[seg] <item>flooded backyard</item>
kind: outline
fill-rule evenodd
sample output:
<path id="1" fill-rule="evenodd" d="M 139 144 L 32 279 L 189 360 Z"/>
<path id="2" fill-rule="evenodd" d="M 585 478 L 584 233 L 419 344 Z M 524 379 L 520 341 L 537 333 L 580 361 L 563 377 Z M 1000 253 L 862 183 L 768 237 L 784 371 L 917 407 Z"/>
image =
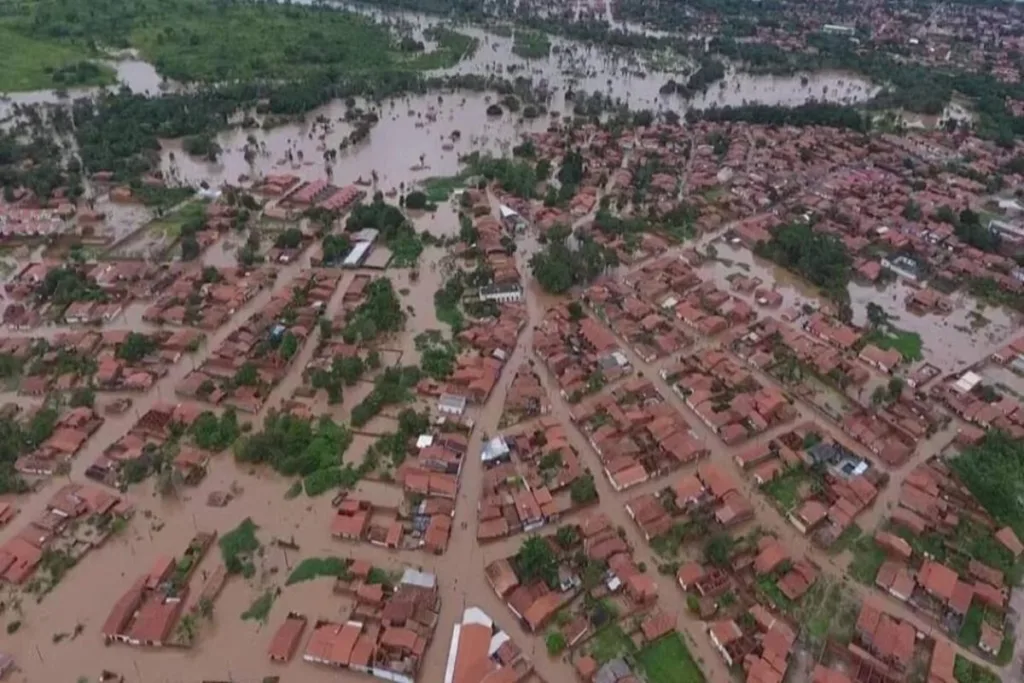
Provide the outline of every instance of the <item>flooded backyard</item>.
<path id="1" fill-rule="evenodd" d="M 907 310 L 904 302 L 914 288 L 901 280 L 879 287 L 851 282 L 848 287 L 854 325 L 867 326 L 867 307 L 870 302 L 881 306 L 895 328 L 920 335 L 926 357 L 946 374 L 965 367 L 1005 345 L 1019 326 L 1016 316 L 1002 308 L 982 306 L 974 297 L 962 292 L 952 294 L 953 311 L 947 315 L 918 314 Z M 714 244 L 718 259 L 705 266 L 706 271 L 712 273 L 720 287 L 728 288 L 727 278 L 737 273 L 758 278 L 783 296 L 781 310 L 799 308 L 807 303 L 816 309 L 825 302 L 817 290 L 799 277 L 772 263 L 756 257 L 748 249 L 719 241 Z"/>

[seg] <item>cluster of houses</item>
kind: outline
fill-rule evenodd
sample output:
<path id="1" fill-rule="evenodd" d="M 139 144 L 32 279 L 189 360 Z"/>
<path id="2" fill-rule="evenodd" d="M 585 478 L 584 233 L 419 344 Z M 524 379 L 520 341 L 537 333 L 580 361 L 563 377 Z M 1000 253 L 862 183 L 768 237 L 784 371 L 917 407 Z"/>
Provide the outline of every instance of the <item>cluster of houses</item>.
<path id="1" fill-rule="evenodd" d="M 295 220 L 304 212 L 314 208 L 341 213 L 346 211 L 366 196 L 365 190 L 355 185 L 339 187 L 323 179 L 306 182 L 295 176 L 289 175 L 268 175 L 258 184 L 253 187 L 253 191 L 259 195 L 272 198 L 264 208 L 264 215 L 269 218 L 284 221 Z"/>
<path id="2" fill-rule="evenodd" d="M 481 456 L 484 468 L 482 488 L 477 508 L 477 540 L 485 541 L 534 530 L 555 522 L 576 507 L 570 493 L 570 487 L 579 478 L 585 476 L 579 455 L 570 444 L 564 428 L 556 418 L 540 418 L 532 431 L 495 436 L 484 443 Z"/>
<path id="3" fill-rule="evenodd" d="M 72 408 L 58 418 L 51 434 L 32 451 L 19 457 L 15 462 L 15 469 L 22 474 L 41 476 L 53 475 L 62 465 L 69 463 L 71 459 L 81 451 L 91 435 L 102 426 L 104 419 L 91 408 L 84 406 Z"/>
<path id="4" fill-rule="evenodd" d="M 468 446 L 468 439 L 462 431 L 442 428 L 418 437 L 415 446 L 394 473 L 394 482 L 403 489 L 400 503 L 382 504 L 351 498 L 341 501 L 331 525 L 331 536 L 344 540 L 363 541 L 389 549 L 420 549 L 431 554 L 443 554 L 447 547 L 452 529 L 455 504 L 459 488 L 459 480 Z"/>
<path id="5" fill-rule="evenodd" d="M 808 559 L 792 559 L 779 539 L 765 534 L 755 541 L 747 539 L 739 541 L 730 552 L 727 563 L 723 565 L 703 564 L 693 561 L 685 563 L 679 568 L 676 578 L 681 589 L 694 599 L 701 618 L 706 620 L 709 640 L 729 667 L 740 666 L 748 683 L 780 683 L 787 674 L 798 628 L 779 612 L 781 605 L 772 604 L 772 595 L 756 587 L 771 586 L 785 600 L 797 605 L 817 581 L 819 570 Z M 743 597 L 730 601 L 723 600 L 726 595 Z"/>
<path id="6" fill-rule="evenodd" d="M 81 387 L 113 391 L 147 391 L 186 353 L 195 351 L 203 340 L 203 334 L 194 330 L 183 329 L 175 331 L 164 330 L 153 333 L 141 333 L 128 330 L 85 330 L 60 334 L 50 339 L 13 338 L 0 340 L 0 354 L 7 354 L 24 364 L 25 374 L 19 383 L 18 392 L 27 395 L 44 395 L 52 391 L 68 391 Z"/>
<path id="7" fill-rule="evenodd" d="M 63 554 L 73 564 L 92 549 L 102 544 L 115 530 L 114 520 L 128 518 L 133 512 L 132 506 L 117 495 L 88 485 L 69 484 L 60 488 L 48 501 L 43 512 L 26 524 L 23 529 L 0 546 L 0 581 L 20 586 L 31 579 L 38 569 L 44 552 Z"/>
<path id="8" fill-rule="evenodd" d="M 161 288 L 155 301 L 143 312 L 143 320 L 154 324 L 186 325 L 209 331 L 216 330 L 224 324 L 262 289 L 273 285 L 276 274 L 272 267 L 264 266 L 254 270 L 246 271 L 230 268 L 215 268 L 216 277 L 212 276 L 210 267 L 202 267 L 199 263 L 186 263 L 172 265 L 171 271 L 175 273 L 174 279 Z"/>
<path id="9" fill-rule="evenodd" d="M 710 452 L 709 447 L 695 435 L 682 415 L 668 403 L 650 380 L 634 378 L 585 399 L 572 409 L 571 416 L 595 450 L 602 464 L 603 472 L 616 491 L 624 490 L 707 456 Z"/>
<path id="10" fill-rule="evenodd" d="M 517 303 L 500 304 L 497 316 L 477 320 L 458 333 L 457 340 L 463 344 L 465 349 L 456 357 L 452 373 L 442 380 L 423 379 L 417 386 L 417 391 L 422 395 L 436 398 L 439 412 L 454 416 L 461 416 L 468 405 L 480 406 L 484 404 L 498 383 L 502 370 L 515 348 L 520 332 L 527 322 L 525 305 Z"/>
<path id="11" fill-rule="evenodd" d="M 177 404 L 157 404 L 141 415 L 129 431 L 112 443 L 90 464 L 85 473 L 86 477 L 112 487 L 120 487 L 123 483 L 123 469 L 131 464 L 145 465 L 144 469 L 148 469 L 147 461 L 152 454 L 158 452 L 164 445 L 177 440 L 205 411 L 203 407 L 195 403 L 184 402 Z M 185 483 L 195 483 L 204 477 L 211 454 L 190 444 L 181 444 L 171 464 Z"/>
<path id="12" fill-rule="evenodd" d="M 164 647 L 170 645 L 191 645 L 186 636 L 175 632 L 175 626 L 179 623 L 189 596 L 189 582 L 216 537 L 215 533 L 197 532 L 189 542 L 181 558 L 167 555 L 158 558 L 149 571 L 139 576 L 115 603 L 103 624 L 101 633 L 106 643 L 120 643 L 140 647 Z"/>
<path id="13" fill-rule="evenodd" d="M 747 324 L 756 318 L 756 311 L 744 298 L 718 288 L 713 281 L 703 279 L 694 268 L 701 262 L 701 258 L 691 250 L 680 257 L 664 257 L 653 260 L 624 278 L 623 283 L 635 292 L 637 296 L 655 309 L 673 317 L 694 333 L 707 337 L 715 336 L 734 326 Z M 620 290 L 618 295 L 624 295 L 627 290 Z"/>
<path id="14" fill-rule="evenodd" d="M 990 383 L 986 383 L 984 376 L 974 371 L 966 371 L 960 375 L 932 385 L 929 391 L 930 395 L 940 401 L 951 411 L 970 424 L 961 430 L 960 441 L 969 442 L 980 440 L 987 429 L 998 429 L 1005 432 L 1014 438 L 1024 438 L 1024 406 L 1019 398 L 1007 392 L 1001 391 Z"/>
<path id="15" fill-rule="evenodd" d="M 584 294 L 584 299 L 601 319 L 605 321 L 617 335 L 647 362 L 675 353 L 691 344 L 692 340 L 682 328 L 682 324 L 633 294 L 616 280 L 604 279 L 588 288 Z"/>
<path id="16" fill-rule="evenodd" d="M 562 396 L 573 402 L 577 402 L 585 395 L 598 391 L 602 386 L 632 373 L 632 366 L 620 349 L 616 338 L 600 322 L 578 311 L 570 311 L 566 304 L 549 309 L 535 331 L 533 339 L 533 349 L 535 357 L 542 359 L 546 367 L 558 383 Z"/>
<path id="17" fill-rule="evenodd" d="M 580 550 L 588 562 L 600 563 L 607 568 L 598 584 L 587 588 L 596 599 L 622 594 L 634 610 L 648 609 L 657 602 L 658 590 L 656 581 L 646 573 L 641 571 L 632 556 L 632 550 L 612 526 L 606 516 L 598 512 L 590 515 L 572 528 L 576 531 L 571 547 L 564 547 L 551 536 L 535 537 L 547 544 L 558 561 L 557 577 L 524 577 L 517 567 L 517 556 L 496 560 L 485 567 L 486 578 L 494 591 L 520 621 L 527 630 L 535 633 L 543 631 L 560 610 L 573 603 L 573 599 L 582 586 L 580 571 L 569 554 L 570 549 Z M 577 633 L 575 641 L 584 634 Z"/>
<path id="18" fill-rule="evenodd" d="M 737 363 L 726 353 L 716 348 L 707 348 L 681 357 L 676 361 L 660 370 L 660 374 L 684 400 L 688 407 L 728 446 L 736 445 L 795 418 L 798 413 L 786 397 L 773 386 L 763 386 L 751 372 Z"/>
<path id="19" fill-rule="evenodd" d="M 892 511 L 885 529 L 876 534 L 874 543 L 886 553 L 874 579 L 876 586 L 889 595 L 934 620 L 954 636 L 960 632 L 971 607 L 979 608 L 985 615 L 978 643 L 971 643 L 990 655 L 998 654 L 1003 638 L 1003 622 L 1009 602 L 1010 587 L 1003 569 L 1015 563 L 1024 551 L 1024 546 L 1010 527 L 998 528 L 967 490 L 951 473 L 941 460 L 934 459 L 917 466 L 903 481 L 897 507 Z M 955 544 L 954 540 L 966 533 L 980 547 L 978 536 L 989 536 L 988 544 L 997 555 L 1002 555 L 1001 569 L 987 565 L 961 544 Z"/>
<path id="20" fill-rule="evenodd" d="M 438 623 L 441 607 L 436 575 L 407 567 L 396 582 L 382 582 L 369 562 L 357 560 L 349 564 L 344 575 L 335 582 L 334 592 L 347 598 L 343 616 L 315 620 L 302 653 L 303 661 L 343 671 L 348 670 L 372 676 L 394 683 L 412 683 L 417 680 L 426 652 Z M 305 615 L 290 613 L 272 637 L 268 651 L 271 661 L 288 662 L 299 648 L 307 623 Z"/>
<path id="21" fill-rule="evenodd" d="M 791 509 L 783 511 L 800 533 L 810 536 L 819 545 L 828 548 L 854 525 L 856 518 L 872 506 L 887 478 L 868 461 L 836 441 L 822 441 L 812 424 L 804 424 L 765 443 L 752 444 L 736 454 L 733 461 L 761 487 L 778 477 L 804 473 L 817 484 L 800 489 Z"/>
<path id="22" fill-rule="evenodd" d="M 546 415 L 550 412 L 551 406 L 547 391 L 542 384 L 540 377 L 533 367 L 532 362 L 522 364 L 515 371 L 507 391 L 500 421 L 501 426 L 510 426 L 526 420 Z"/>
<path id="23" fill-rule="evenodd" d="M 533 667 L 520 648 L 505 631 L 501 630 L 487 613 L 478 607 L 471 606 L 464 609 L 460 619 L 453 625 L 451 642 L 445 670 L 444 683 L 518 683 L 524 680 L 531 674 Z"/>
<path id="24" fill-rule="evenodd" d="M 703 520 L 714 524 L 723 529 L 731 528 L 751 519 L 754 515 L 753 506 L 741 491 L 736 481 L 712 463 L 705 462 L 698 465 L 695 472 L 685 473 L 669 486 L 656 493 L 642 494 L 626 501 L 626 510 L 646 540 L 654 541 L 680 525 L 690 521 Z"/>
<path id="25" fill-rule="evenodd" d="M 197 398 L 217 405 L 226 404 L 248 413 L 257 413 L 272 390 L 286 375 L 291 362 L 322 316 L 342 277 L 339 272 L 322 269 L 312 269 L 303 272 L 295 279 L 295 286 L 275 292 L 270 302 L 221 342 L 199 368 L 189 373 L 175 389 L 178 394 L 187 398 Z"/>

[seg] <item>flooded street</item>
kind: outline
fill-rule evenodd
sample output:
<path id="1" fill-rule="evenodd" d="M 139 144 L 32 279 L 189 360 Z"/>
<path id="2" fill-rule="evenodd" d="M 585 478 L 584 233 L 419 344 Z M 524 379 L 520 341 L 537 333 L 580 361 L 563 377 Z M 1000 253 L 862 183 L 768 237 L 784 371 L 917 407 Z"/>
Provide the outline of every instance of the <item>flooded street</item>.
<path id="1" fill-rule="evenodd" d="M 157 494 L 153 478 L 123 494 L 137 509 L 126 531 L 86 555 L 42 601 L 4 587 L 8 623 L 17 615 L 22 627 L 7 635 L 0 650 L 16 655 L 18 668 L 7 680 L 24 683 L 73 681 L 109 668 L 134 683 L 256 682 L 269 675 L 310 683 L 369 680 L 363 675 L 305 663 L 300 652 L 289 665 L 270 664 L 265 653 L 273 633 L 289 611 L 334 621 L 351 613 L 352 600 L 333 594 L 330 578 L 284 586 L 289 571 L 304 558 L 335 556 L 366 560 L 390 572 L 411 566 L 436 574 L 441 598 L 440 618 L 416 679 L 423 683 L 443 682 L 453 626 L 467 606 L 480 606 L 517 644 L 536 669 L 532 680 L 560 683 L 576 679 L 568 657 L 548 657 L 543 634 L 530 634 L 486 582 L 485 565 L 515 553 L 525 537 L 518 535 L 483 545 L 477 542 L 478 504 L 483 488 L 482 443 L 497 433 L 515 369 L 532 363 L 569 440 L 594 478 L 600 506 L 658 585 L 658 607 L 671 615 L 709 681 L 719 683 L 734 677 L 712 645 L 705 623 L 694 616 L 672 573 L 656 571 L 661 561 L 624 507 L 628 499 L 672 485 L 680 472 L 617 493 L 603 473 L 599 455 L 569 417 L 571 408 L 533 349 L 534 332 L 548 307 L 566 299 L 545 294 L 529 274 L 529 258 L 541 247 L 534 232 L 517 239 L 514 261 L 523 276 L 527 321 L 485 404 L 469 409 L 474 422 L 461 472 L 450 540 L 443 556 L 343 542 L 331 538 L 332 495 L 285 497 L 295 479 L 279 476 L 266 467 L 239 466 L 229 451 L 216 456 L 201 484 L 168 497 Z M 185 154 L 180 140 L 161 140 L 161 170 L 173 184 L 243 185 L 272 174 L 371 187 L 393 198 L 428 179 L 461 173 L 460 157 L 476 151 L 508 156 L 524 134 L 543 131 L 561 116 L 571 116 L 575 99 L 566 93 L 597 92 L 638 109 L 684 113 L 686 109 L 761 104 L 791 106 L 810 101 L 863 102 L 878 92 L 875 86 L 851 74 L 825 72 L 782 77 L 751 75 L 730 68 L 725 79 L 689 101 L 658 91 L 670 78 L 683 83 L 693 65 L 660 63 L 651 55 L 629 56 L 555 37 L 549 58 L 529 61 L 512 54 L 513 40 L 475 27 L 456 27 L 481 41 L 474 54 L 443 74 L 492 74 L 510 78 L 527 76 L 549 88 L 548 111 L 528 120 L 505 104 L 500 115 L 486 115 L 497 95 L 456 90 L 349 105 L 337 99 L 288 124 L 229 129 L 215 136 L 223 151 L 215 162 Z M 101 647 L 100 629 L 118 596 L 163 554 L 179 554 L 197 531 L 227 532 L 248 517 L 258 525 L 263 548 L 253 577 L 232 576 L 215 602 L 212 620 L 201 619 L 194 647 L 145 650 L 119 645 Z M 1020 321 L 958 292 L 950 315 L 914 315 L 905 309 L 911 286 L 898 281 L 883 288 L 849 284 L 854 324 L 866 324 L 868 303 L 880 304 L 898 329 L 921 335 L 927 359 L 948 373 L 1004 345 Z M 0 530 L 0 545 L 42 514 L 50 497 L 67 482 L 85 483 L 85 469 L 156 404 L 180 402 L 174 388 L 279 292 L 290 290 L 316 249 L 309 249 L 279 270 L 272 288 L 261 291 L 207 338 L 199 350 L 182 358 L 147 393 L 134 395 L 131 410 L 107 419 L 76 456 L 67 477 L 54 477 L 29 496 L 5 498 L 21 509 L 14 521 Z M 451 331 L 438 319 L 434 299 L 451 264 L 448 248 L 427 246 L 414 276 L 410 269 L 345 270 L 324 309 L 325 318 L 339 319 L 347 286 L 359 275 L 389 278 L 409 316 L 406 329 L 377 345 L 385 365 L 417 364 L 416 335 L 431 330 Z M 726 447 L 659 375 L 670 359 L 647 362 L 625 344 L 621 350 L 638 374 L 649 380 L 711 451 L 709 459 L 736 481 L 757 512 L 754 524 L 778 536 L 796 558 L 810 557 L 830 580 L 844 581 L 846 558 L 825 554 L 766 501 L 733 462 L 739 447 Z M 715 250 L 697 271 L 725 291 L 732 275 L 754 276 L 783 296 L 780 310 L 822 305 L 820 294 L 798 277 L 710 234 L 684 246 Z M 342 401 L 329 406 L 323 393 L 304 392 L 304 370 L 316 358 L 322 330 L 314 326 L 256 415 L 239 415 L 257 432 L 268 415 L 295 399 L 317 414 L 345 423 L 372 388 L 372 374 L 344 389 Z M 943 448 L 956 432 L 951 426 L 925 441 L 858 523 L 871 530 L 895 503 L 902 474 Z M 180 86 L 164 83 L 151 64 L 131 55 L 111 61 L 122 84 L 153 97 Z M 100 197 L 96 203 L 114 240 L 121 240 L 153 218 L 150 210 Z M 432 213 L 409 212 L 416 231 L 451 238 L 460 232 L 455 200 L 446 200 Z M 389 406 L 360 429 L 343 460 L 358 464 L 377 436 L 395 431 L 397 407 Z M 798 421 L 761 433 L 755 440 L 768 441 L 803 420 L 815 419 L 824 434 L 859 452 L 865 452 L 840 427 L 797 400 Z M 406 500 L 401 486 L 381 480 L 361 480 L 352 494 L 395 509 Z M 228 231 L 201 255 L 204 266 L 231 267 L 247 236 Z M 141 320 L 148 303 L 134 302 L 108 328 L 143 331 L 160 329 Z M 360 12 L 401 22 L 418 37 L 439 20 L 414 13 L 385 14 L 360 8 Z M 204 579 L 222 564 L 220 549 L 212 546 L 192 579 L 189 605 L 198 598 Z M 241 620 L 241 614 L 267 590 L 277 594 L 267 623 Z M 0 119 L 13 103 L 67 102 L 55 92 L 41 90 L 0 101 Z M 356 109 L 379 116 L 365 139 L 350 144 Z M 899 603 L 888 601 L 889 611 L 926 631 L 928 627 Z M 54 337 L 68 328 L 52 325 L 7 336 Z M 678 559 L 703 559 L 703 543 L 688 543 Z M 230 491 L 234 497 L 224 508 L 208 505 L 208 495 Z M 862 585 L 849 586 L 859 599 L 879 595 Z M 757 369 L 751 373 L 765 386 L 782 386 Z M 433 407 L 434 402 L 418 399 L 400 407 Z M 71 98 L 96 91 L 71 91 Z M 0 398 L 26 402 L 11 393 Z M 112 398 L 101 393 L 99 407 Z"/>

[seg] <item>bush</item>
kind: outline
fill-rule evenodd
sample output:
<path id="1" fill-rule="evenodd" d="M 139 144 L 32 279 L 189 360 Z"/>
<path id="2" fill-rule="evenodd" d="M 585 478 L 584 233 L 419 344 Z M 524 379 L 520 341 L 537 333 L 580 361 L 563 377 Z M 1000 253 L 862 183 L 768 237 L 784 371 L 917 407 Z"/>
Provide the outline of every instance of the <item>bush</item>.
<path id="1" fill-rule="evenodd" d="M 547 635 L 545 642 L 548 654 L 553 657 L 558 655 L 563 652 L 567 645 L 565 638 L 560 632 L 554 631 Z"/>
<path id="2" fill-rule="evenodd" d="M 335 557 L 326 557 L 320 558 L 314 557 L 304 559 L 290 574 L 285 585 L 291 585 L 324 576 L 342 578 L 347 576 L 351 560 Z"/>

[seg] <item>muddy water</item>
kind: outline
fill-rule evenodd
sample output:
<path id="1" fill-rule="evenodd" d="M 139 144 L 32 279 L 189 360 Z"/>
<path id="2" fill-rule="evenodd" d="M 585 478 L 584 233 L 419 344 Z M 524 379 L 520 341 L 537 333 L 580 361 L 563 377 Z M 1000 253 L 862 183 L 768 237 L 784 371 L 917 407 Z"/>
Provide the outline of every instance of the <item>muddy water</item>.
<path id="1" fill-rule="evenodd" d="M 381 119 L 364 142 L 338 153 L 336 163 L 324 163 L 324 151 L 337 149 L 354 128 L 342 120 L 346 110 L 343 102 L 337 101 L 311 112 L 301 124 L 290 124 L 272 129 L 234 130 L 223 132 L 216 138 L 224 151 L 216 164 L 190 157 L 182 151 L 179 142 L 165 142 L 162 167 L 170 177 L 184 182 L 197 183 L 204 180 L 214 185 L 225 182 L 238 183 L 240 176 L 258 177 L 270 174 L 292 174 L 310 180 L 331 176 L 337 185 L 351 184 L 359 179 L 370 181 L 372 172 L 378 172 L 380 189 L 400 191 L 400 184 L 435 176 L 453 175 L 459 171 L 458 155 L 475 151 L 508 154 L 524 132 L 543 130 L 547 125 L 546 118 L 523 123 L 508 112 L 499 117 L 488 117 L 485 113 L 490 97 L 474 93 L 446 93 L 420 97 L 395 99 L 386 103 L 378 112 Z M 246 161 L 245 151 L 250 135 L 260 148 L 250 164 Z M 321 116 L 329 121 L 327 129 L 316 120 Z M 458 140 L 452 140 L 453 131 L 459 131 Z"/>
<path id="2" fill-rule="evenodd" d="M 907 310 L 904 302 L 913 289 L 901 280 L 881 288 L 852 282 L 848 287 L 855 325 L 867 325 L 867 303 L 874 303 L 882 307 L 899 329 L 919 333 L 924 343 L 924 354 L 927 360 L 937 366 L 946 374 L 973 363 L 1004 345 L 1012 336 L 1019 323 L 1015 315 L 1002 308 L 981 306 L 975 298 L 960 291 L 951 296 L 955 309 L 948 316 L 915 314 Z M 720 241 L 714 244 L 719 260 L 705 266 L 705 271 L 711 273 L 720 287 L 728 289 L 727 276 L 738 273 L 763 279 L 765 288 L 774 287 L 783 297 L 782 311 L 808 303 L 817 307 L 824 301 L 815 288 L 786 270 L 754 256 L 749 250 Z"/>

